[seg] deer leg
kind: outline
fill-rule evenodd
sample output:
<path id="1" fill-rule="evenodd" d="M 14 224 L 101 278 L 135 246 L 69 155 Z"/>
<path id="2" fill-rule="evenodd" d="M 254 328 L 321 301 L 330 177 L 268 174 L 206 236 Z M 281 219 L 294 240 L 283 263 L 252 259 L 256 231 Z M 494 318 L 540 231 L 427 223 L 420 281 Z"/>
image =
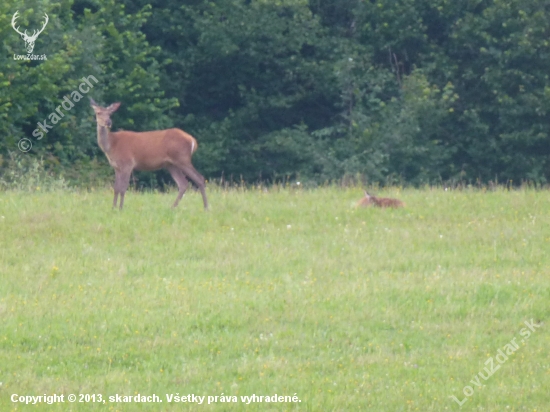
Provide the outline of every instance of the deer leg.
<path id="1" fill-rule="evenodd" d="M 175 166 L 168 166 L 167 169 L 178 186 L 179 192 L 176 200 L 172 207 L 176 208 L 180 201 L 187 189 L 189 183 L 183 172 Z"/>
<path id="2" fill-rule="evenodd" d="M 180 163 L 178 165 L 185 175 L 196 184 L 200 191 L 203 199 L 204 209 L 208 211 L 208 203 L 205 191 L 205 180 L 203 176 L 199 173 L 196 170 L 192 165 L 185 165 Z"/>
<path id="3" fill-rule="evenodd" d="M 113 203 L 113 207 L 114 209 L 117 205 L 118 198 L 119 192 L 120 182 L 119 184 L 120 178 L 120 172 L 117 170 L 115 170 L 115 182 L 113 187 L 114 191 L 114 198 Z"/>
<path id="4" fill-rule="evenodd" d="M 132 170 L 127 170 L 129 171 L 120 171 L 119 187 L 118 187 L 120 194 L 120 210 L 124 209 L 123 208 L 124 199 L 125 193 L 129 185 Z"/>

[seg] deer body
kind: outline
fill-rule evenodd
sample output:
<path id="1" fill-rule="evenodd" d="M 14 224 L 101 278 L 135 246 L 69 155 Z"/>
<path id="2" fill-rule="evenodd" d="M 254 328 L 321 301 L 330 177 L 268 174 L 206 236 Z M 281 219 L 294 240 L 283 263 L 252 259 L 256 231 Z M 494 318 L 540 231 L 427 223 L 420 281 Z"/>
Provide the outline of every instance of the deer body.
<path id="1" fill-rule="evenodd" d="M 121 197 L 119 209 L 123 209 L 124 196 L 129 184 L 132 170 L 152 171 L 162 169 L 168 170 L 178 186 L 179 190 L 178 196 L 172 207 L 176 207 L 183 196 L 188 186 L 188 178 L 194 182 L 201 192 L 205 209 L 209 209 L 205 191 L 205 179 L 196 170 L 191 163 L 192 155 L 198 147 L 196 140 L 189 134 L 177 128 L 147 132 L 136 132 L 128 131 L 110 132 L 111 122 L 110 115 L 119 108 L 120 103 L 115 103 L 105 108 L 98 106 L 91 98 L 91 104 L 96 114 L 98 144 L 115 171 L 114 198 L 113 207 L 116 207 L 119 193 Z"/>
<path id="2" fill-rule="evenodd" d="M 171 165 L 177 164 L 178 159 L 182 159 L 190 163 L 192 153 L 189 149 L 188 153 L 181 154 L 181 148 L 187 146 L 191 147 L 194 153 L 198 146 L 195 139 L 190 135 L 179 129 L 174 129 L 146 132 L 133 132 L 129 131 L 109 132 L 105 133 L 107 137 L 99 137 L 102 132 L 98 132 L 98 143 L 103 152 L 106 154 L 112 167 L 116 169 L 118 167 L 123 168 L 127 165 L 133 165 L 133 169 L 144 171 L 152 171 L 161 169 Z"/>
<path id="3" fill-rule="evenodd" d="M 369 194 L 365 190 L 365 197 L 358 202 L 358 206 L 364 207 L 373 206 L 384 208 L 390 207 L 395 208 L 403 207 L 404 203 L 398 199 L 388 198 L 380 198 L 373 196 Z"/>

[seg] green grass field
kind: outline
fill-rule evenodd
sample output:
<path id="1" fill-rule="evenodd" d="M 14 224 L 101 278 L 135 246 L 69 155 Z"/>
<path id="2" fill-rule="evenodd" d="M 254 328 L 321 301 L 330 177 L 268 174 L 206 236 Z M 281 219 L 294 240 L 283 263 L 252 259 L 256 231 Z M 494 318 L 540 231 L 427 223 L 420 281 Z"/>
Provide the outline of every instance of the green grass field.
<path id="1" fill-rule="evenodd" d="M 484 192 L 480 190 L 448 191 L 437 189 L 380 191 L 381 195 L 401 198 L 408 206 L 399 210 L 357 209 L 352 206 L 363 194 L 359 188 L 224 190 L 211 186 L 207 188 L 211 210 L 204 213 L 199 193 L 190 191 L 174 211 L 170 207 L 177 193 L 127 193 L 124 211 L 111 210 L 112 191 L 80 192 L 0 192 L 0 411 L 287 411 L 550 411 L 550 222 L 550 192 L 530 190 Z M 166 394 L 236 397 L 238 402 L 168 403 Z M 12 396 L 64 394 L 65 403 L 27 405 L 11 401 Z M 158 395 L 162 403 L 109 403 L 109 398 L 115 395 Z M 514 339 L 518 345 L 490 378 L 484 368 Z M 242 402 L 240 396 L 297 396 L 301 402 L 274 403 Z M 68 403 L 67 394 L 101 394 L 104 402 Z M 536 323 L 527 338 L 525 321 Z M 461 407 L 450 396 L 466 401 Z"/>

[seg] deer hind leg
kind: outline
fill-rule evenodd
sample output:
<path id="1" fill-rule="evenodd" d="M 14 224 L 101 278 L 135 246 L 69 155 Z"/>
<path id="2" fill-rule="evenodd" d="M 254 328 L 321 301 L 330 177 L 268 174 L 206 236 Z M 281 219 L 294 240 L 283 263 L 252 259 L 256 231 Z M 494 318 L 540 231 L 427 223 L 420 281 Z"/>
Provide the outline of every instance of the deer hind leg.
<path id="1" fill-rule="evenodd" d="M 176 183 L 178 187 L 179 191 L 178 195 L 172 207 L 174 208 L 177 207 L 181 199 L 185 193 L 188 187 L 189 183 L 184 173 L 179 169 L 175 166 L 168 166 L 167 169 Z"/>
<path id="2" fill-rule="evenodd" d="M 115 197 L 113 207 L 116 207 L 116 201 L 119 193 L 120 195 L 120 210 L 124 209 L 123 208 L 124 200 L 125 193 L 129 185 L 132 170 L 116 170 L 115 187 L 114 186 L 115 193 Z"/>
<path id="3" fill-rule="evenodd" d="M 185 175 L 196 184 L 200 191 L 203 199 L 204 209 L 208 211 L 208 203 L 205 191 L 205 180 L 203 176 L 198 172 L 196 170 L 192 165 L 187 165 L 180 163 L 177 165 Z"/>

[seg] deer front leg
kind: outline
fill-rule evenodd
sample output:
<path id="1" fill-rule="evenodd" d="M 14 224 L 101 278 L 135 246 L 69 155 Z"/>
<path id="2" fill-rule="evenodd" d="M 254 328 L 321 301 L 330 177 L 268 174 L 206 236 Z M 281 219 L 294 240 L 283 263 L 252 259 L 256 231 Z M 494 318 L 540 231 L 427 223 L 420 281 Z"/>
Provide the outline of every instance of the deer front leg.
<path id="1" fill-rule="evenodd" d="M 119 171 L 115 169 L 115 180 L 113 188 L 114 190 L 114 195 L 113 206 L 111 207 L 115 208 L 117 205 L 118 197 L 119 193 L 120 181 L 120 175 L 121 175 Z"/>
<path id="2" fill-rule="evenodd" d="M 120 197 L 121 195 L 120 202 L 120 210 L 124 209 L 123 208 L 124 200 L 125 193 L 129 185 L 132 169 L 128 170 L 120 171 L 119 189 Z"/>
<path id="3" fill-rule="evenodd" d="M 127 170 L 115 169 L 114 197 L 113 204 L 114 209 L 117 205 L 117 200 L 120 193 L 120 210 L 122 210 L 123 206 L 125 193 L 128 187 L 131 175 L 132 170 Z"/>

